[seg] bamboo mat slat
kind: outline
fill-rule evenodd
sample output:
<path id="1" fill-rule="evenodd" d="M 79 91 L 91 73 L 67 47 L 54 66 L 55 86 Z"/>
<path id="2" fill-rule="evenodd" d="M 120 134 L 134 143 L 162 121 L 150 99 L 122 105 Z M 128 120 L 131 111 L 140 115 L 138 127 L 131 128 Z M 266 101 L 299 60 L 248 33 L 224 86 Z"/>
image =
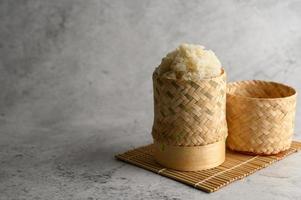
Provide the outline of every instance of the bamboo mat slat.
<path id="1" fill-rule="evenodd" d="M 191 172 L 183 172 L 165 168 L 156 163 L 153 156 L 153 146 L 152 144 L 134 149 L 121 154 L 114 156 L 120 160 L 137 166 L 153 172 L 162 176 L 164 176 L 175 180 L 191 186 L 203 191 L 209 193 L 216 191 L 222 187 L 227 185 L 236 180 L 241 179 L 263 168 L 267 167 L 273 163 L 282 159 L 291 154 L 296 152 L 301 149 L 301 142 L 294 141 L 292 144 L 290 149 L 276 155 L 268 156 L 255 156 L 242 154 L 230 151 L 227 151 L 226 156 L 225 162 L 221 165 L 215 168 L 206 170 Z"/>

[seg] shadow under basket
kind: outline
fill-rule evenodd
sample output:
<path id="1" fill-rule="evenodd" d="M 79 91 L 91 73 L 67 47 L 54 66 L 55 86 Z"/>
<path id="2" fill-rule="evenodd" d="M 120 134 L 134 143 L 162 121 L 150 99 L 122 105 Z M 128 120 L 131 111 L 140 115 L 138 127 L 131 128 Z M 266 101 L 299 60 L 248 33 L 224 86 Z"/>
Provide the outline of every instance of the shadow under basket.
<path id="1" fill-rule="evenodd" d="M 230 83 L 227 86 L 227 95 L 226 114 L 228 129 L 227 147 L 233 150 L 251 154 L 258 154 L 265 155 L 276 154 L 282 151 L 289 149 L 292 141 L 294 126 L 296 107 L 296 98 L 297 94 L 294 88 L 279 83 L 263 81 L 252 80 L 250 81 L 242 81 Z"/>

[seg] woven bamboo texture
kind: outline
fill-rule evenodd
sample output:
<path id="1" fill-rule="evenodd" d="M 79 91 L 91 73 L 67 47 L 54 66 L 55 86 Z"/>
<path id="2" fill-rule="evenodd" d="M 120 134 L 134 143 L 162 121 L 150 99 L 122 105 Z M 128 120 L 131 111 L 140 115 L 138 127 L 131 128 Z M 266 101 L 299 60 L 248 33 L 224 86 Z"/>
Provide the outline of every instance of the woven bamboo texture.
<path id="1" fill-rule="evenodd" d="M 156 163 L 153 154 L 153 145 L 150 145 L 131 150 L 122 154 L 116 155 L 116 158 L 123 161 L 137 166 L 153 172 L 162 176 L 170 178 L 188 185 L 208 193 L 216 191 L 232 182 L 245 177 L 263 168 L 267 167 L 273 163 L 280 160 L 293 153 L 301 149 L 301 143 L 295 141 L 288 150 L 281 152 L 280 154 L 268 156 L 259 156 L 261 155 L 254 156 L 242 154 L 237 153 L 229 150 L 226 154 L 226 161 L 221 165 L 215 168 L 200 171 L 190 172 L 182 172 L 165 168 Z"/>
<path id="2" fill-rule="evenodd" d="M 229 131 L 227 141 L 227 145 L 230 149 L 238 151 L 256 154 L 276 154 L 289 148 L 292 140 L 294 126 L 296 105 L 296 91 L 290 87 L 279 83 L 262 81 L 241 81 L 228 84 L 227 93 L 227 121 Z"/>
<path id="3" fill-rule="evenodd" d="M 217 77 L 196 81 L 174 80 L 160 77 L 156 71 L 153 74 L 154 108 L 154 122 L 152 132 L 154 140 L 167 145 L 184 146 L 197 146 L 209 144 L 225 139 L 227 132 L 227 127 L 225 114 L 226 104 L 226 75 L 224 71 Z"/>

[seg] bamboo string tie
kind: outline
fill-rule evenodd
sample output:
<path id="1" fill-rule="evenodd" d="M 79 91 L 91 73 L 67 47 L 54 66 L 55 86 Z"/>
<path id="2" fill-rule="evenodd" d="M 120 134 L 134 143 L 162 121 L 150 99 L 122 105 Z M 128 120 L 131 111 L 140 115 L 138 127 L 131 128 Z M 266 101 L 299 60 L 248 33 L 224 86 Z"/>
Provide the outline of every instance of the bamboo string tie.
<path id="1" fill-rule="evenodd" d="M 167 169 L 165 168 L 163 168 L 159 170 L 158 173 L 159 174 L 160 174 L 165 170 Z"/>

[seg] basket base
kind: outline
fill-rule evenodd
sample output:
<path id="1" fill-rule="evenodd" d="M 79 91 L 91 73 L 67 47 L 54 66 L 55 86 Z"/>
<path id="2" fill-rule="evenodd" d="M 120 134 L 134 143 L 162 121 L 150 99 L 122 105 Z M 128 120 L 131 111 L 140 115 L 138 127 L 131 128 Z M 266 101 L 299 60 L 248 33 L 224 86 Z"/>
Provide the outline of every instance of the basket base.
<path id="1" fill-rule="evenodd" d="M 237 152 L 242 154 L 254 156 L 258 155 L 261 156 L 271 156 L 275 155 L 280 154 L 288 150 L 289 148 L 290 150 L 291 145 L 287 146 L 289 147 L 283 148 L 281 149 L 283 150 L 279 150 L 272 153 L 262 153 L 264 152 L 257 153 L 259 152 L 246 151 L 233 149 L 229 147 L 228 148 L 229 150 Z"/>
<path id="2" fill-rule="evenodd" d="M 175 146 L 167 145 L 154 141 L 154 156 L 156 161 L 161 165 L 167 168 L 173 169 L 181 171 L 196 171 L 208 169 L 216 167 L 223 163 L 225 160 L 225 141 L 223 140 L 212 144 L 201 146 L 193 146 L 189 147 L 181 146 Z"/>

